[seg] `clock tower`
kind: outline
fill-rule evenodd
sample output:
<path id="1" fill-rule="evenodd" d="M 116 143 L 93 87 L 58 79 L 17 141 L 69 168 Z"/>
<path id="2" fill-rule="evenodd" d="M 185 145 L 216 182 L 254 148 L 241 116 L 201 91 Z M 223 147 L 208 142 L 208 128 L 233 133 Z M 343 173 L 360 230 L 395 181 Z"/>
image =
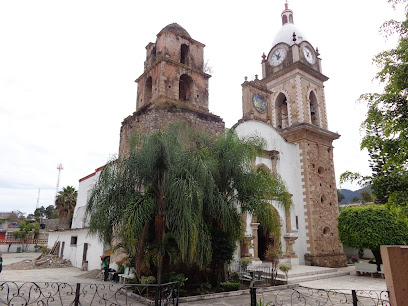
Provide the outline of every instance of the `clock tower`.
<path id="1" fill-rule="evenodd" d="M 262 56 L 262 80 L 257 77 L 252 81 L 247 80 L 242 84 L 243 98 L 243 117 L 240 122 L 255 120 L 260 121 L 272 127 L 286 142 L 295 144 L 299 152 L 299 160 L 292 163 L 299 163 L 301 183 L 302 203 L 294 203 L 294 205 L 301 205 L 304 216 L 304 228 L 299 227 L 298 232 L 304 231 L 306 240 L 304 260 L 311 265 L 333 267 L 345 266 L 347 258 L 343 252 L 343 247 L 338 239 L 337 218 L 339 212 L 333 158 L 333 147 L 332 142 L 341 136 L 328 130 L 324 84 L 329 79 L 322 72 L 318 49 L 314 47 L 294 24 L 294 15 L 286 2 L 285 8 L 281 15 L 282 26 L 276 35 L 269 53 Z M 281 168 L 281 172 L 285 172 L 285 168 Z"/>

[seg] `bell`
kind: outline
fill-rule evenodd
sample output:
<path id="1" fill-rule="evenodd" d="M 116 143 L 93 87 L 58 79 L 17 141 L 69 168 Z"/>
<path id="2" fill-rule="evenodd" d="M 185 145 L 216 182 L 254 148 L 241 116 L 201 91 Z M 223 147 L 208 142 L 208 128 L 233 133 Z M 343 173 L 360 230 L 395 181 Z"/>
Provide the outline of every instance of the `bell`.
<path id="1" fill-rule="evenodd" d="M 314 115 L 315 113 L 315 111 L 312 105 L 311 104 L 310 109 L 311 115 Z"/>

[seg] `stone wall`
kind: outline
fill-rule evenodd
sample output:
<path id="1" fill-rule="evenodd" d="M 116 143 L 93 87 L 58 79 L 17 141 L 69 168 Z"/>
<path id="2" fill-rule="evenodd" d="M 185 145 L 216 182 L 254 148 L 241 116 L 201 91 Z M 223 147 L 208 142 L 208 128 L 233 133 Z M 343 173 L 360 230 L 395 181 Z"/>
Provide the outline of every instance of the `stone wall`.
<path id="1" fill-rule="evenodd" d="M 143 109 L 126 118 L 122 123 L 120 138 L 119 155 L 120 157 L 127 156 L 130 150 L 129 141 L 134 134 L 147 134 L 160 129 L 165 129 L 172 124 L 179 122 L 187 122 L 191 127 L 200 129 L 211 133 L 218 134 L 222 133 L 225 129 L 225 123 L 220 117 L 210 113 L 200 112 L 189 108 L 181 103 L 176 104 L 168 103 L 164 103 L 161 105 L 155 105 L 147 109 Z"/>

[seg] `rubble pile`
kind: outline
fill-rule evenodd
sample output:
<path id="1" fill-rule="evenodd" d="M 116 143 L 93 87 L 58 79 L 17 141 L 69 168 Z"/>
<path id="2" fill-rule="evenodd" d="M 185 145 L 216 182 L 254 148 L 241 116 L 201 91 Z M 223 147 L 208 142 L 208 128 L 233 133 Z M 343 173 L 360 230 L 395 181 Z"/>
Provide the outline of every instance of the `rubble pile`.
<path id="1" fill-rule="evenodd" d="M 3 266 L 3 270 L 22 270 L 39 269 L 54 268 L 58 268 L 73 267 L 70 261 L 66 259 L 62 259 L 56 255 L 40 255 L 39 257 L 33 260 L 26 260 L 11 264 Z"/>

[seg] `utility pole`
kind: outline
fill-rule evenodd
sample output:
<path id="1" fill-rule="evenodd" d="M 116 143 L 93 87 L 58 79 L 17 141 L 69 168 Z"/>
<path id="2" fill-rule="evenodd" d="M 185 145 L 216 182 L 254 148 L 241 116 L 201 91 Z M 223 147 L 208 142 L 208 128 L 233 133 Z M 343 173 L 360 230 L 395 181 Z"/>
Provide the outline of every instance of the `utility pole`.
<path id="1" fill-rule="evenodd" d="M 58 194 L 59 184 L 60 180 L 61 170 L 63 170 L 64 169 L 62 164 L 61 163 L 57 165 L 58 173 L 58 177 L 56 187 L 55 201 Z"/>
<path id="2" fill-rule="evenodd" d="M 38 196 L 37 198 L 36 209 L 40 208 L 39 207 L 39 203 L 40 193 L 40 187 L 38 190 Z"/>

